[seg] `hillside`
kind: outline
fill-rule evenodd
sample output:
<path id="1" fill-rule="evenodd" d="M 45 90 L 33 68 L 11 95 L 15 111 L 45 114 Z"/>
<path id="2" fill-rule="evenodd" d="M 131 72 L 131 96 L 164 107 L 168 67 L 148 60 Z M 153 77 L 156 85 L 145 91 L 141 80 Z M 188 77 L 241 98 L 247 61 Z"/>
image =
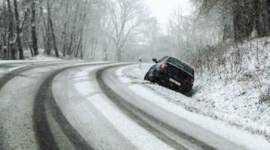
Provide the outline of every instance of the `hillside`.
<path id="1" fill-rule="evenodd" d="M 196 83 L 194 89 L 194 95 L 192 96 L 197 102 L 201 104 L 200 108 L 194 108 L 199 111 L 200 111 L 204 114 L 213 118 L 224 121 L 238 128 L 244 129 L 255 134 L 259 134 L 266 137 L 270 142 L 270 121 L 269 117 L 270 111 L 270 88 L 269 84 L 270 78 L 270 65 L 269 50 L 270 38 L 262 38 L 260 39 L 255 39 L 231 46 L 226 45 L 221 48 L 215 48 L 216 52 L 212 52 L 212 57 L 201 55 L 202 59 L 208 60 L 208 62 L 202 60 L 197 72 Z"/>
<path id="2" fill-rule="evenodd" d="M 270 39 L 266 38 L 254 39 L 250 41 L 246 41 L 237 45 L 233 45 L 228 44 L 213 48 L 209 51 L 202 52 L 197 61 L 193 63 L 196 71 L 195 82 L 193 90 L 193 94 L 189 99 L 181 94 L 148 82 L 143 80 L 144 75 L 152 64 L 144 64 L 142 70 L 138 70 L 138 66 L 124 70 L 124 74 L 129 78 L 133 79 L 135 84 L 141 84 L 146 87 L 162 96 L 168 101 L 180 106 L 191 112 L 197 113 L 225 123 L 226 124 L 233 127 L 259 136 L 267 139 L 270 143 L 270 92 L 269 88 L 270 78 L 270 61 L 268 48 L 270 43 Z"/>

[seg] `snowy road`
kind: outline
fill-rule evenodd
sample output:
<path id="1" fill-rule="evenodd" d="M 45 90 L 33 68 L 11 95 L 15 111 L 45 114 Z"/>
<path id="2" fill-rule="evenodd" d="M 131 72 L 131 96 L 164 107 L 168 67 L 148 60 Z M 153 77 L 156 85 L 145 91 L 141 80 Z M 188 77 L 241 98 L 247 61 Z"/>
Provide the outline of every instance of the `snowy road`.
<path id="1" fill-rule="evenodd" d="M 0 113 L 0 150 L 41 149 L 82 149 L 89 150 L 93 149 L 100 150 L 166 150 L 175 149 L 184 150 L 188 149 L 193 150 L 207 150 L 216 149 L 225 150 L 229 149 L 240 150 L 249 149 L 235 143 L 200 126 L 199 123 L 194 123 L 180 116 L 177 106 L 170 107 L 163 102 L 158 103 L 154 96 L 149 97 L 142 88 L 139 92 L 133 92 L 141 88 L 130 89 L 129 86 L 135 83 L 126 80 L 120 72 L 125 64 L 117 63 L 104 63 L 70 62 L 60 61 L 58 62 L 42 62 L 10 63 L 1 64 L 0 75 Z"/>

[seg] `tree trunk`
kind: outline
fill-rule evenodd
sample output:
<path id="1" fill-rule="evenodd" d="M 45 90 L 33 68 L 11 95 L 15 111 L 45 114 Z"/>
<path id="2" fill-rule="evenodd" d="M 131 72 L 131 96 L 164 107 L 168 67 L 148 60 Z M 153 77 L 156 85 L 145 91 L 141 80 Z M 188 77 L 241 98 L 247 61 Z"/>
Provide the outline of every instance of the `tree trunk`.
<path id="1" fill-rule="evenodd" d="M 17 41 L 19 53 L 19 59 L 22 60 L 24 59 L 23 51 L 21 41 L 21 32 L 20 25 L 19 16 L 18 9 L 17 0 L 14 0 L 14 8 L 16 21 L 17 35 Z"/>
<path id="2" fill-rule="evenodd" d="M 268 21 L 269 27 L 270 29 L 270 0 L 267 0 L 267 8 L 268 16 L 268 20 L 269 22 Z"/>
<path id="3" fill-rule="evenodd" d="M 31 30 L 33 45 L 34 55 L 37 56 L 39 54 L 38 49 L 38 41 L 36 33 L 36 25 L 35 21 L 36 17 L 36 7 L 35 0 L 32 1 L 31 9 L 32 13 L 31 20 Z"/>
<path id="4" fill-rule="evenodd" d="M 47 21 L 46 36 L 46 48 L 45 50 L 47 55 L 50 56 L 51 54 L 51 40 L 50 25 L 51 11 L 50 5 L 50 1 L 48 0 L 47 1 Z"/>
<path id="5" fill-rule="evenodd" d="M 108 57 L 107 50 L 111 40 L 107 41 L 109 42 L 104 41 L 106 42 L 103 42 L 102 49 L 103 47 L 103 59 L 104 61 L 108 61 Z"/>
<path id="6" fill-rule="evenodd" d="M 67 47 L 67 37 L 66 39 L 67 33 L 66 34 L 67 29 L 66 31 L 66 25 L 64 25 L 64 30 L 62 34 L 63 42 L 63 50 L 62 48 L 63 53 L 63 57 L 67 56 L 66 55 Z"/>
<path id="7" fill-rule="evenodd" d="M 74 17 L 73 20 L 73 24 L 71 28 L 71 29 L 70 33 L 71 32 L 69 41 L 69 45 L 67 50 L 67 54 L 70 55 L 72 55 L 74 52 L 74 48 L 76 47 L 72 45 L 74 45 L 75 42 L 76 44 L 76 37 L 75 39 L 76 35 L 76 25 L 78 14 L 79 7 L 78 2 L 75 7 Z"/>
<path id="8" fill-rule="evenodd" d="M 1 35 L 3 39 L 3 47 L 2 45 L 3 53 L 3 58 L 1 59 L 6 60 L 7 58 L 7 45 L 6 47 L 7 44 L 6 39 L 4 34 L 1 34 Z"/>
<path id="9" fill-rule="evenodd" d="M 4 19 L 2 22 L 2 27 L 4 27 L 4 33 L 1 34 L 3 35 L 1 35 L 3 39 L 3 48 L 2 46 L 3 50 L 3 58 L 1 59 L 5 60 L 8 59 L 8 51 L 7 53 L 8 49 L 7 50 L 8 46 L 8 41 L 7 43 L 8 39 L 7 41 L 8 35 L 8 25 L 6 21 Z M 8 15 L 6 6 L 6 2 L 4 0 L 3 3 L 3 14 L 1 15 L 6 16 Z"/>
<path id="10" fill-rule="evenodd" d="M 67 56 L 66 55 L 68 46 L 67 41 L 67 31 L 68 17 L 67 18 L 68 13 L 69 1 L 66 2 L 65 13 L 65 17 L 64 30 L 62 34 L 63 42 L 63 57 Z"/>
<path id="11" fill-rule="evenodd" d="M 118 44 L 117 47 L 117 61 L 121 61 L 122 54 L 121 49 L 121 48 Z"/>
<path id="12" fill-rule="evenodd" d="M 223 32 L 223 41 L 227 41 L 225 40 L 233 38 L 233 24 L 231 23 L 232 15 L 231 10 L 232 12 L 231 4 L 228 3 L 228 1 L 224 1 L 223 3 L 224 7 L 222 13 L 224 25 Z"/>
<path id="13" fill-rule="evenodd" d="M 255 9 L 253 10 L 256 14 L 256 28 L 258 32 L 258 34 L 260 37 L 264 37 L 269 35 L 269 16 L 268 12 L 267 1 L 265 0 L 259 0 L 257 1 L 256 2 Z"/>
<path id="14" fill-rule="evenodd" d="M 79 30 L 77 34 L 78 34 L 77 45 L 76 49 L 77 49 L 77 56 L 76 57 L 80 56 L 78 54 L 81 53 L 82 55 L 82 46 L 83 40 L 82 42 L 83 38 L 83 28 Z M 80 57 L 81 59 L 81 56 Z"/>
<path id="15" fill-rule="evenodd" d="M 7 48 L 8 52 L 8 59 L 9 57 L 10 55 L 11 57 L 11 59 L 15 60 L 15 50 L 13 44 L 14 46 L 13 39 L 13 13 L 11 7 L 10 0 L 7 0 L 9 16 L 9 30 L 8 37 L 8 41 L 7 45 L 8 44 Z"/>
<path id="16" fill-rule="evenodd" d="M 246 39 L 249 38 L 252 32 L 253 27 L 252 21 L 250 17 L 251 17 L 250 8 L 250 2 L 245 2 L 242 0 L 234 0 L 233 9 L 233 17 L 234 33 L 235 41 L 237 42 L 241 42 Z"/>
<path id="17" fill-rule="evenodd" d="M 52 34 L 54 46 L 55 52 L 55 56 L 58 57 L 59 57 L 58 48 L 57 47 L 55 35 L 53 25 L 51 18 L 49 18 L 49 21 Z"/>
<path id="18" fill-rule="evenodd" d="M 69 43 L 70 42 L 69 46 L 67 50 L 67 55 L 72 55 L 74 50 L 73 49 L 74 33 L 74 31 L 71 31 L 70 39 Z"/>

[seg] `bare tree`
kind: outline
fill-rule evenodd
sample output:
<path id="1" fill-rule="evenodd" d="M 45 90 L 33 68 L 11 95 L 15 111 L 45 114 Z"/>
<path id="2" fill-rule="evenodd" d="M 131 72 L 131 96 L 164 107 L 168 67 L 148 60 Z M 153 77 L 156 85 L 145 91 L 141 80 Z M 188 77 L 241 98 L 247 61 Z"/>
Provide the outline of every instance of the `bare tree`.
<path id="1" fill-rule="evenodd" d="M 7 49 L 8 53 L 7 56 L 8 58 L 11 57 L 11 59 L 15 59 L 15 53 L 14 44 L 13 39 L 14 41 L 14 37 L 13 22 L 14 24 L 13 19 L 13 12 L 11 6 L 12 8 L 10 0 L 7 0 L 8 8 L 8 21 L 9 19 L 8 24 L 8 40 L 7 45 L 8 43 Z"/>
<path id="2" fill-rule="evenodd" d="M 16 21 L 16 25 L 17 35 L 16 34 L 17 43 L 19 51 L 19 57 L 21 60 L 24 59 L 23 51 L 21 41 L 21 33 L 20 22 L 18 10 L 17 0 L 14 0 L 14 9 Z"/>
<path id="3" fill-rule="evenodd" d="M 68 45 L 67 40 L 68 42 L 67 36 L 68 20 L 68 15 L 69 5 L 69 1 L 66 1 L 65 8 L 64 22 L 63 26 L 64 25 L 61 37 L 63 41 L 63 50 L 62 48 L 63 55 L 65 58 L 67 51 Z"/>
<path id="4" fill-rule="evenodd" d="M 31 30 L 32 38 L 32 42 L 34 53 L 35 56 L 39 54 L 38 47 L 38 41 L 36 27 L 36 21 L 35 23 L 36 19 L 36 0 L 33 0 L 31 4 L 31 10 L 32 14 L 31 15 Z"/>
<path id="5" fill-rule="evenodd" d="M 1 30 L 1 34 L 3 45 L 2 43 L 3 54 L 2 59 L 8 59 L 8 39 L 7 41 L 8 33 L 8 26 L 7 22 L 8 22 L 6 17 L 3 16 L 8 16 L 7 8 L 6 5 L 6 1 L 3 1 L 3 6 L 2 4 L 3 8 L 1 14 L 1 28 L 2 26 Z"/>
<path id="6" fill-rule="evenodd" d="M 241 42 L 246 39 L 248 39 L 253 36 L 252 34 L 255 32 L 257 33 L 256 36 L 260 37 L 264 37 L 269 35 L 270 27 L 270 1 L 268 0 L 205 0 L 199 1 L 192 0 L 194 4 L 199 5 L 200 14 L 208 14 L 212 13 L 221 14 L 219 19 L 223 21 L 223 28 L 221 24 L 221 26 L 224 30 L 224 40 L 233 37 L 235 42 Z"/>
<path id="7" fill-rule="evenodd" d="M 50 56 L 51 54 L 51 49 L 52 45 L 51 45 L 52 43 L 55 51 L 55 56 L 58 57 L 59 57 L 58 49 L 57 47 L 55 34 L 54 29 L 52 18 L 52 14 L 51 9 L 53 3 L 50 2 L 50 0 L 47 0 L 46 3 L 47 17 L 46 34 L 47 35 L 46 40 L 46 54 Z"/>
<path id="8" fill-rule="evenodd" d="M 122 56 L 123 48 L 124 45 L 129 42 L 133 42 L 136 37 L 137 36 L 142 33 L 141 30 L 146 23 L 147 23 L 149 15 L 148 10 L 143 5 L 141 0 L 110 0 L 106 3 L 108 3 L 108 7 L 107 7 L 110 18 L 110 20 L 112 27 L 108 33 L 108 35 L 112 40 L 115 45 L 116 49 L 116 52 L 117 60 L 120 61 Z"/>
<path id="9" fill-rule="evenodd" d="M 1 43 L 3 51 L 3 59 L 16 59 L 17 49 L 18 49 L 20 59 L 24 59 L 23 49 L 28 46 L 31 50 L 32 56 L 39 54 L 39 47 L 44 49 L 46 54 L 51 55 L 51 50 L 55 50 L 55 56 L 59 57 L 61 53 L 58 52 L 58 47 L 61 46 L 60 52 L 62 52 L 64 56 L 68 55 L 85 59 L 96 60 L 99 58 L 109 60 L 109 56 L 104 57 L 100 57 L 101 53 L 107 54 L 107 51 L 113 49 L 114 44 L 117 50 L 117 59 L 121 61 L 121 56 L 124 49 L 124 45 L 129 42 L 134 42 L 140 36 L 142 37 L 142 30 L 146 24 L 148 15 L 147 10 L 143 5 L 141 0 L 136 1 L 128 0 L 76 0 L 78 1 L 70 0 L 63 1 L 49 0 L 43 1 L 39 0 L 10 0 L 3 0 L 3 4 L 0 7 L 0 21 Z M 111 25 L 104 28 L 103 23 Z M 102 18 L 106 18 L 106 21 L 102 22 Z"/>

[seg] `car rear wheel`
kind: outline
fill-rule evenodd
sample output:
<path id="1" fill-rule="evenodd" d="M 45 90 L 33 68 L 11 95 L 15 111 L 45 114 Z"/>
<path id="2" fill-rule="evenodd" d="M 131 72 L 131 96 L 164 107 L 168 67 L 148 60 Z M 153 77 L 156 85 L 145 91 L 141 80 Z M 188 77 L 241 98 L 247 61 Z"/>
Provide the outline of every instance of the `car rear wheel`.
<path id="1" fill-rule="evenodd" d="M 193 87 L 187 86 L 182 86 L 184 87 L 180 88 L 179 92 L 184 93 L 182 94 L 186 94 L 190 92 L 191 92 L 192 88 Z"/>

